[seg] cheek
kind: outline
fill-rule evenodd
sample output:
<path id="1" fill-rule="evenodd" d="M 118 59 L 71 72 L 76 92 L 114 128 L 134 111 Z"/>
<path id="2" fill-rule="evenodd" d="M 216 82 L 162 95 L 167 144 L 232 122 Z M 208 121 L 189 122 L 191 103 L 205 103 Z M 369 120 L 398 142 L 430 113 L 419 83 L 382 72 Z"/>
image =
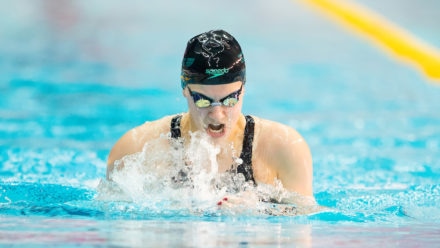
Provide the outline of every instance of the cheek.
<path id="1" fill-rule="evenodd" d="M 241 115 L 241 105 L 238 105 L 234 107 L 227 110 L 228 119 L 232 122 L 235 123 L 237 122 Z"/>
<path id="2" fill-rule="evenodd" d="M 195 106 L 195 104 L 191 103 L 188 104 L 189 108 L 189 113 L 194 124 L 196 125 L 197 129 L 202 129 L 204 120 L 208 114 L 209 113 L 208 108 L 206 109 L 201 109 Z"/>
<path id="3" fill-rule="evenodd" d="M 196 107 L 192 99 L 193 98 L 187 97 L 186 96 L 187 104 L 188 108 L 190 113 L 193 115 L 199 115 L 199 108 Z"/>
<path id="4" fill-rule="evenodd" d="M 243 105 L 242 99 L 241 102 L 240 100 L 234 108 L 233 107 L 234 114 L 238 115 L 241 114 L 242 110 L 242 103 Z"/>

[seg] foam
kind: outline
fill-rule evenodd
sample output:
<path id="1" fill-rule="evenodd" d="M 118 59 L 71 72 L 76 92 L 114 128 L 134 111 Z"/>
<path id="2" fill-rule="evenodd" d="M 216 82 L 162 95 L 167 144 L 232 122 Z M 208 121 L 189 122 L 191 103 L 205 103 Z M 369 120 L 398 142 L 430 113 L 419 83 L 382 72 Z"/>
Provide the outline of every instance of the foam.
<path id="1" fill-rule="evenodd" d="M 221 148 L 212 143 L 207 135 L 201 132 L 193 132 L 189 143 L 184 147 L 181 140 L 174 140 L 167 136 L 163 136 L 146 144 L 142 152 L 126 156 L 115 163 L 115 169 L 111 175 L 111 181 L 102 180 L 97 191 L 97 199 L 103 201 L 122 201 L 134 203 L 155 212 L 163 212 L 165 208 L 170 211 L 188 210 L 195 213 L 217 211 L 230 214 L 249 214 L 262 213 L 276 215 L 289 213 L 295 216 L 298 212 L 297 204 L 310 206 L 314 205 L 314 201 L 284 190 L 281 183 L 277 181 L 275 185 L 259 184 L 256 188 L 251 182 L 246 182 L 243 175 L 232 172 L 219 173 L 217 155 L 221 152 Z M 172 143 L 171 149 L 158 152 L 156 148 L 165 140 Z"/>

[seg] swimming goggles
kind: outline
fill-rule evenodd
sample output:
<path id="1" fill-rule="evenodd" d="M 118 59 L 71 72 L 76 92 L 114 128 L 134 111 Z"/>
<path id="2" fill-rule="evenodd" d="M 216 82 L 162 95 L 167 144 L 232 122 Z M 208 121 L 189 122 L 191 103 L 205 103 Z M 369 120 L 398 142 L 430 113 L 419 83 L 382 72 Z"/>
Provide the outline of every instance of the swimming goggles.
<path id="1" fill-rule="evenodd" d="M 236 91 L 223 98 L 218 101 L 217 102 L 210 98 L 202 94 L 196 92 L 190 91 L 192 90 L 188 87 L 189 92 L 193 99 L 195 104 L 198 108 L 206 108 L 212 106 L 221 106 L 232 107 L 238 103 L 240 94 L 242 90 L 243 84 L 242 84 L 239 90 Z"/>

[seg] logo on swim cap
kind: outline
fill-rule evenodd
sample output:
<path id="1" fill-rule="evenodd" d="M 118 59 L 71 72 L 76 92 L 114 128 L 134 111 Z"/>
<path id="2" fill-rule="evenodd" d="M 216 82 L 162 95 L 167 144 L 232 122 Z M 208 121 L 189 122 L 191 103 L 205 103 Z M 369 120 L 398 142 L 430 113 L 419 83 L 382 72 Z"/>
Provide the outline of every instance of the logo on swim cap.
<path id="1" fill-rule="evenodd" d="M 212 75 L 206 79 L 210 79 L 218 77 L 223 75 L 229 72 L 229 69 L 228 68 L 225 68 L 221 69 L 206 69 L 205 73 L 208 75 Z"/>

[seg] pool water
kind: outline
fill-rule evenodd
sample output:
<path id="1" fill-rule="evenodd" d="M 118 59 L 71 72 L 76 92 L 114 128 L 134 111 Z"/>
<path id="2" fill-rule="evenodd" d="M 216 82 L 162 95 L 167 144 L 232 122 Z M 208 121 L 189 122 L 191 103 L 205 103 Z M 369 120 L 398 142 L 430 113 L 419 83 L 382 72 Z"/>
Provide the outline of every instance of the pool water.
<path id="1" fill-rule="evenodd" d="M 100 3 L 81 1 L 19 1 L 1 3 L 0 44 L 0 246 L 50 246 L 183 247 L 272 247 L 276 246 L 321 247 L 436 247 L 440 240 L 440 84 L 427 78 L 416 69 L 386 53 L 298 1 L 271 4 L 261 1 L 233 3 L 228 1 L 207 6 L 196 0 L 190 1 L 194 8 L 185 12 L 187 4 L 169 0 L 151 5 L 137 1 Z M 271 214 L 253 206 L 225 211 L 212 204 L 192 204 L 199 198 L 186 196 L 173 203 L 169 197 L 141 188 L 122 200 L 105 187 L 106 160 L 109 151 L 118 138 L 127 130 L 146 121 L 185 111 L 186 104 L 179 87 L 179 68 L 186 41 L 197 33 L 217 27 L 224 28 L 237 37 L 243 47 L 248 69 L 244 112 L 284 123 L 296 128 L 308 142 L 314 158 L 314 192 L 317 203 L 328 208 L 309 214 Z M 382 6 L 380 1 L 359 1 L 439 48 L 437 1 L 427 1 L 417 8 L 416 19 L 404 14 L 411 9 L 415 1 L 390 0 Z M 228 18 L 212 18 L 213 8 L 219 13 L 228 13 Z"/>

